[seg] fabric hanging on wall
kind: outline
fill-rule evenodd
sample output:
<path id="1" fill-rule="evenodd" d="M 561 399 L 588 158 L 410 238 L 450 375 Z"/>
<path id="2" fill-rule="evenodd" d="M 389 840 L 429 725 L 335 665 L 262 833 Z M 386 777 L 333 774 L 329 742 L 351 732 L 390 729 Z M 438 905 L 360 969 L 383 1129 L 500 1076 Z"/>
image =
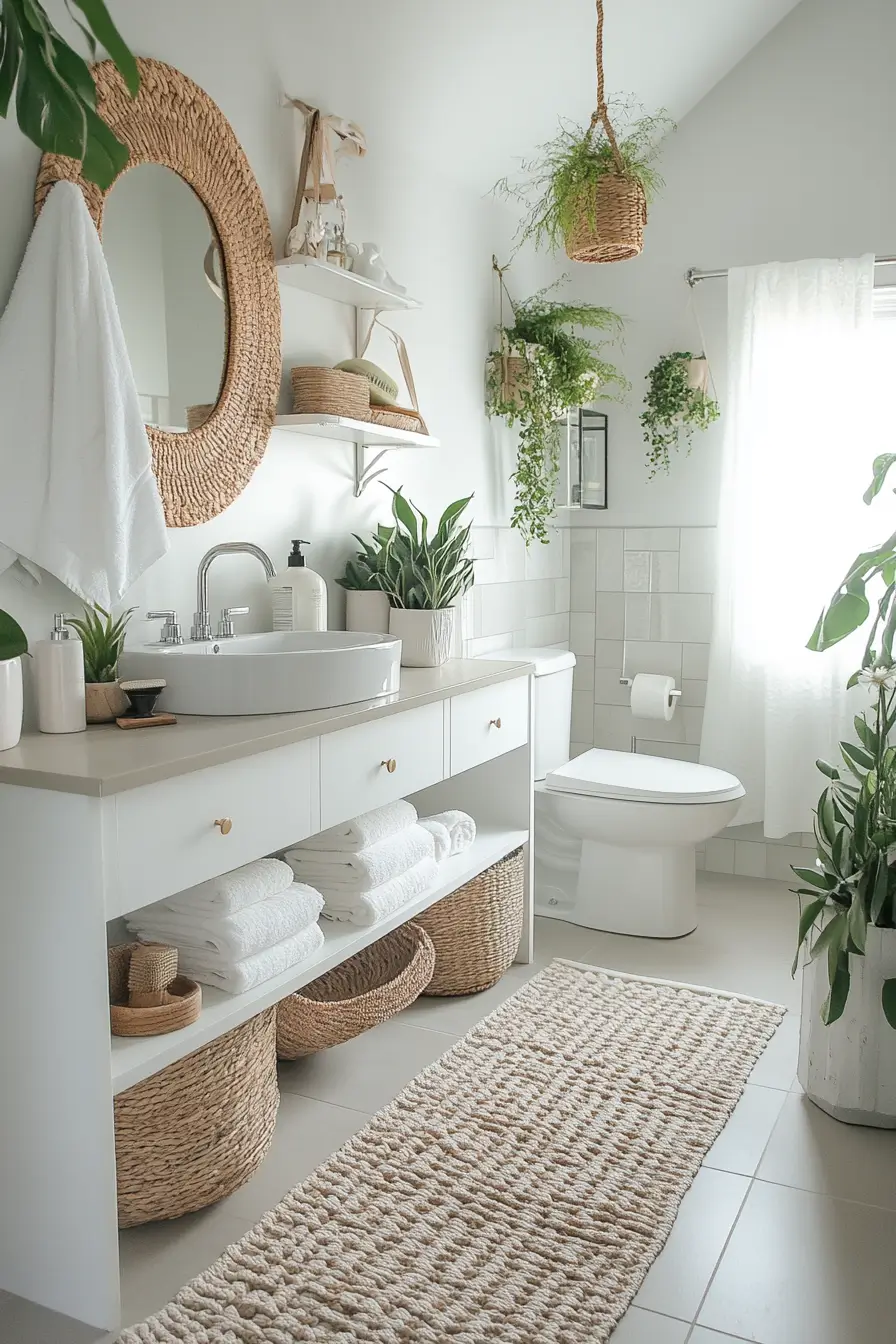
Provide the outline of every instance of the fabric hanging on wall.
<path id="1" fill-rule="evenodd" d="M 871 462 L 887 439 L 875 420 L 876 392 L 871 351 L 874 258 L 869 255 L 857 260 L 817 260 L 732 269 L 728 278 L 728 388 L 719 516 L 719 565 L 715 619 L 700 760 L 736 773 L 748 792 L 735 824 L 762 822 L 771 839 L 811 828 L 811 816 L 824 782 L 815 765 L 816 758 L 838 759 L 838 739 L 853 736 L 852 715 L 866 707 L 867 695 L 860 689 L 847 693 L 846 680 L 859 664 L 865 637 L 862 632 L 823 654 L 805 648 L 819 614 L 856 554 L 875 540 L 881 525 L 861 497 L 871 477 Z"/>

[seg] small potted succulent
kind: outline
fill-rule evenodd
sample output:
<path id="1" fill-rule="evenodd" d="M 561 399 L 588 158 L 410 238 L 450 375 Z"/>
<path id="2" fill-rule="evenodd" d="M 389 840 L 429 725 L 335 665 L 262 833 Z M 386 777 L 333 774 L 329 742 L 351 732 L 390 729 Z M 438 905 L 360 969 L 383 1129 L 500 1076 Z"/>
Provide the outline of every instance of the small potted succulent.
<path id="1" fill-rule="evenodd" d="M 88 723 L 109 723 L 123 714 L 128 706 L 128 698 L 117 683 L 118 664 L 123 648 L 126 628 L 134 608 L 129 609 L 116 619 L 97 603 L 92 608 L 85 607 L 83 617 L 70 619 L 68 623 L 77 631 L 81 639 L 84 657 L 86 718 Z"/>
<path id="2" fill-rule="evenodd" d="M 371 541 L 366 541 L 354 534 L 360 548 L 357 554 L 347 560 L 343 574 L 337 581 L 346 593 L 346 627 L 348 631 L 388 633 L 390 604 L 382 585 L 382 578 L 387 544 L 394 529 L 380 524 Z"/>
<path id="3" fill-rule="evenodd" d="M 428 535 L 428 518 L 398 491 L 393 492 L 392 508 L 395 525 L 385 547 L 382 582 L 390 603 L 390 633 L 402 639 L 402 666 L 433 667 L 447 662 L 450 656 L 456 621 L 455 601 L 473 584 L 473 562 L 467 556 L 471 525 L 461 526 L 459 519 L 473 496 L 459 499 L 446 508 L 432 537 Z"/>
<path id="4" fill-rule="evenodd" d="M 0 752 L 17 746 L 21 735 L 23 716 L 23 693 L 22 656 L 28 653 L 27 638 L 15 619 L 5 611 L 0 611 Z"/>
<path id="5" fill-rule="evenodd" d="M 705 356 L 679 351 L 662 356 L 647 376 L 648 388 L 644 401 L 644 409 L 640 417 L 644 440 L 647 445 L 648 479 L 653 479 L 659 472 L 670 473 L 670 451 L 677 449 L 683 434 L 690 452 L 694 432 L 706 430 L 720 415 L 718 403 L 709 393 L 710 377 L 708 361 Z"/>

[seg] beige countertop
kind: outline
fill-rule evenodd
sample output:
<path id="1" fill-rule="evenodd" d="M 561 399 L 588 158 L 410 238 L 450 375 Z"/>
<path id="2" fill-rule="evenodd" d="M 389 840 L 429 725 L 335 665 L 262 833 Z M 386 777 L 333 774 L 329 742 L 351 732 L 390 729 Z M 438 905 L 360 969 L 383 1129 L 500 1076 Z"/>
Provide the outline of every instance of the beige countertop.
<path id="1" fill-rule="evenodd" d="M 529 664 L 509 661 L 454 660 L 437 669 L 401 669 L 401 687 L 396 695 L 333 708 L 288 714 L 230 717 L 181 716 L 176 726 L 122 732 L 114 724 L 92 726 L 82 733 L 62 735 L 25 733 L 18 746 L 0 754 L 0 783 L 94 796 L 105 796 L 249 756 L 390 715 L 460 693 L 513 679 L 532 670 Z"/>

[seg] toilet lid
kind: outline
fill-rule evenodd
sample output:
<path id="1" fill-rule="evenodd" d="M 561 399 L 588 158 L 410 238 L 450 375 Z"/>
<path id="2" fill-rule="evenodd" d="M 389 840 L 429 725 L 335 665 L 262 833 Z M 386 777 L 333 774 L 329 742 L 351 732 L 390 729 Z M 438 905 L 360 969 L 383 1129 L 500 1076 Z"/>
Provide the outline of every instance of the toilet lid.
<path id="1" fill-rule="evenodd" d="M 592 749 L 548 774 L 545 779 L 546 789 L 583 795 L 631 800 L 686 804 L 730 801 L 742 797 L 745 791 L 741 783 L 731 774 L 714 768 L 694 763 L 636 753 Z"/>

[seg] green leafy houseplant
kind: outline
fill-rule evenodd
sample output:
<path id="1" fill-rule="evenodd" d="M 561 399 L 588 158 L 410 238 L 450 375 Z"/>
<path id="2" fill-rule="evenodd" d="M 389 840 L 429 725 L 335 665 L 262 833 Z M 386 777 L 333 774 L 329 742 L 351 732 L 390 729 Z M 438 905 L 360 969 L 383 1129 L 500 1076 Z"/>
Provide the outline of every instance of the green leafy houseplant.
<path id="1" fill-rule="evenodd" d="M 95 88 L 88 64 L 60 35 L 37 0 L 0 0 L 0 116 L 6 117 L 15 94 L 15 116 L 21 131 L 43 151 L 68 156 L 81 162 L 83 176 L 105 191 L 128 163 L 128 150 L 97 113 Z M 136 60 L 120 35 L 103 0 L 65 0 L 71 17 L 84 36 L 90 60 L 96 59 L 98 44 L 107 51 L 132 97 L 138 93 L 140 78 Z"/>
<path id="2" fill-rule="evenodd" d="M 388 543 L 395 529 L 379 524 L 371 541 L 366 541 L 356 534 L 352 534 L 360 547 L 357 555 L 348 559 L 343 574 L 337 581 L 342 588 L 349 591 L 359 591 L 366 592 L 383 590 L 383 574 Z"/>
<path id="3" fill-rule="evenodd" d="M 520 430 L 517 465 L 511 478 L 517 490 L 511 525 L 521 532 L 528 546 L 534 541 L 548 542 L 548 524 L 554 514 L 560 447 L 556 421 L 571 407 L 587 404 L 598 398 L 619 401 L 630 386 L 619 370 L 600 355 L 604 345 L 622 336 L 623 320 L 610 309 L 587 303 L 562 302 L 546 299 L 544 290 L 522 304 L 513 305 L 513 323 L 501 328 L 502 351 L 491 354 L 487 374 L 487 410 Z M 596 344 L 569 328 L 585 328 L 609 333 L 608 340 Z M 518 376 L 507 376 L 512 367 Z"/>
<path id="4" fill-rule="evenodd" d="M 456 500 L 445 509 L 433 535 L 429 537 L 427 517 L 398 490 L 393 492 L 392 508 L 395 525 L 385 543 L 381 584 L 393 608 L 426 611 L 440 611 L 447 608 L 473 584 L 473 562 L 467 556 L 471 524 L 461 526 L 460 516 L 470 503 L 472 496 Z"/>
<path id="5" fill-rule="evenodd" d="M 648 479 L 652 479 L 661 471 L 670 473 L 670 452 L 677 449 L 684 434 L 689 453 L 695 431 L 703 431 L 719 417 L 719 406 L 703 387 L 692 383 L 690 377 L 691 361 L 706 358 L 681 351 L 663 355 L 647 376 L 648 388 L 644 401 L 644 409 L 640 417 L 644 441 L 648 445 L 647 460 L 649 471 Z"/>
<path id="6" fill-rule="evenodd" d="M 28 650 L 27 639 L 24 632 L 16 620 L 7 612 L 0 610 L 0 661 L 8 661 L 27 654 Z"/>
<path id="7" fill-rule="evenodd" d="M 79 634 L 83 649 L 86 683 L 111 683 L 116 681 L 118 664 L 124 644 L 126 628 L 134 609 L 129 609 L 116 619 L 96 603 L 93 608 L 85 608 L 83 618 L 72 618 L 68 622 Z"/>

